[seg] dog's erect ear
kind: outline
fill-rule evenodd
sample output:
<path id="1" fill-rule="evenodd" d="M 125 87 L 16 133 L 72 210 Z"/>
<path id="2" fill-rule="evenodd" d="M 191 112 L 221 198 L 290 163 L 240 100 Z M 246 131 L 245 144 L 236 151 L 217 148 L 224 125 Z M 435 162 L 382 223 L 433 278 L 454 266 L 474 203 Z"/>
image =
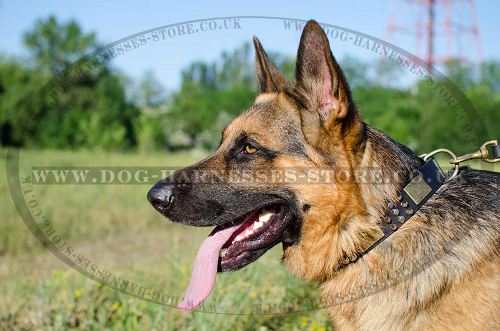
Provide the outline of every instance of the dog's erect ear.
<path id="1" fill-rule="evenodd" d="M 287 80 L 275 65 L 270 61 L 259 40 L 254 35 L 253 39 L 255 50 L 255 63 L 256 75 L 260 93 L 268 93 L 279 92 L 285 89 L 287 84 Z"/>
<path id="2" fill-rule="evenodd" d="M 318 23 L 313 20 L 309 20 L 305 26 L 301 38 L 297 58 L 295 88 L 309 109 L 318 111 L 321 122 L 328 128 L 337 122 L 341 121 L 347 117 L 351 117 L 350 112 L 355 112 L 348 85 L 343 73 L 333 56 L 331 52 L 329 42 L 325 33 Z"/>

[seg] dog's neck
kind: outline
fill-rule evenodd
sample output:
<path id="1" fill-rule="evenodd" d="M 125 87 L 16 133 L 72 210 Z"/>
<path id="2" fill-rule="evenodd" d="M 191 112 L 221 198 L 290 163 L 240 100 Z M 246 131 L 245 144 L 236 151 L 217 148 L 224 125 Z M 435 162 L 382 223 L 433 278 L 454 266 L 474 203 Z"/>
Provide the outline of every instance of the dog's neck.
<path id="1" fill-rule="evenodd" d="M 380 227 L 382 216 L 386 211 L 388 202 L 396 201 L 398 193 L 414 173 L 422 167 L 425 162 L 409 149 L 378 130 L 367 125 L 363 125 L 362 132 L 363 139 L 359 140 L 358 148 L 353 149 L 357 161 L 353 165 L 353 177 L 355 181 L 350 209 L 337 219 L 342 223 L 337 228 L 339 241 L 337 256 L 333 259 L 341 262 L 333 269 L 338 270 L 342 269 L 345 264 L 346 259 L 352 261 L 360 257 L 371 245 L 377 241 L 382 231 Z"/>
<path id="2" fill-rule="evenodd" d="M 366 210 L 371 222 L 379 222 L 381 216 L 387 207 L 387 202 L 395 200 L 397 193 L 410 178 L 411 175 L 422 167 L 424 161 L 415 154 L 408 148 L 394 140 L 379 130 L 366 125 L 366 136 L 364 149 L 357 167 L 360 172 L 366 175 L 363 180 L 358 180 L 358 185 Z"/>
<path id="3" fill-rule="evenodd" d="M 312 220 L 328 218 L 330 222 L 326 229 L 324 223 L 312 222 L 304 222 L 304 226 L 308 227 L 307 231 L 302 231 L 302 239 L 298 246 L 308 243 L 313 243 L 320 238 L 325 244 L 309 244 L 300 249 L 290 248 L 286 254 L 291 257 L 288 261 L 303 260 L 303 264 L 289 265 L 289 269 L 306 280 L 324 282 L 336 276 L 343 267 L 345 259 L 354 260 L 381 237 L 383 233 L 380 227 L 381 216 L 385 211 L 388 201 L 395 199 L 398 191 L 406 181 L 408 176 L 422 165 L 423 161 L 414 154 L 407 148 L 388 137 L 376 129 L 363 125 L 358 132 L 363 139 L 357 139 L 357 144 L 350 147 L 348 151 L 331 152 L 339 158 L 343 155 L 349 155 L 349 161 L 344 161 L 343 165 L 350 163 L 351 173 L 365 173 L 364 179 L 353 175 L 354 181 L 340 185 L 337 194 L 329 194 L 327 187 L 325 196 L 317 198 L 328 202 L 321 208 L 313 208 L 305 215 Z M 300 252 L 314 250 L 316 256 L 324 256 L 325 260 L 317 261 Z M 302 268 L 296 268 L 300 265 L 308 267 Z"/>
<path id="4" fill-rule="evenodd" d="M 382 232 L 381 228 L 382 216 L 387 211 L 388 202 L 396 201 L 398 193 L 416 171 L 422 167 L 425 162 L 405 146 L 397 142 L 377 129 L 364 125 L 363 138 L 358 151 L 358 160 L 354 167 L 357 194 L 353 195 L 353 204 L 362 206 L 353 206 L 351 212 L 343 220 L 344 225 L 338 228 L 340 240 L 338 244 L 339 251 L 343 256 L 335 256 L 339 264 L 335 269 L 340 270 L 348 263 L 357 259 L 364 254 L 369 247 L 377 241 Z"/>
<path id="5" fill-rule="evenodd" d="M 348 221 L 358 226 L 358 231 L 350 240 L 359 241 L 352 246 L 361 248 L 354 252 L 345 252 L 349 254 L 361 254 L 366 247 L 361 241 L 370 242 L 373 229 L 379 229 L 381 218 L 386 209 L 388 201 L 395 201 L 398 192 L 405 184 L 413 173 L 419 169 L 425 162 L 406 147 L 374 128 L 366 126 L 366 137 L 362 151 L 359 156 L 358 171 L 369 173 L 376 173 L 376 176 L 367 176 L 364 181 L 358 183 L 359 191 L 365 214 L 354 217 Z M 340 266 L 331 278 L 323 282 L 321 287 L 324 298 L 339 298 L 339 302 L 326 302 L 326 306 L 335 305 L 332 309 L 338 311 L 337 317 L 348 315 L 356 310 L 356 315 L 360 315 L 359 309 L 363 310 L 363 307 L 357 307 L 355 302 L 371 294 L 370 290 L 376 292 L 387 280 L 388 275 L 398 274 L 398 257 L 389 253 L 391 244 L 384 242 L 371 252 L 360 259 L 344 267 Z M 355 300 L 351 303 L 345 304 L 346 301 Z M 375 178 L 375 182 L 370 181 Z"/>

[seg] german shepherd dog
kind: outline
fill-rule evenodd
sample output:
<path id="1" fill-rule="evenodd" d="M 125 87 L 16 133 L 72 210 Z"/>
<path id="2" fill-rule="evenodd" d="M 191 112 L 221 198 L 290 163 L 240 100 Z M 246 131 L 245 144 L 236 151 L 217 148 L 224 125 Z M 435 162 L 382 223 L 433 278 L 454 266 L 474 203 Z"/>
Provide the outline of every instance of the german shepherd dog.
<path id="1" fill-rule="evenodd" d="M 364 123 L 352 99 L 346 78 L 331 52 L 327 37 L 318 23 L 310 20 L 303 29 L 297 56 L 295 82 L 289 83 L 267 56 L 258 39 L 254 38 L 257 80 L 260 91 L 251 107 L 225 128 L 220 145 L 213 155 L 158 182 L 148 193 L 148 199 L 159 212 L 174 222 L 196 226 L 216 226 L 202 245 L 196 258 L 191 282 L 181 309 L 194 309 L 210 294 L 217 272 L 235 271 L 255 261 L 274 245 L 282 242 L 285 267 L 302 279 L 320 283 L 321 298 L 338 330 L 500 330 L 500 252 L 499 173 L 461 168 L 459 175 L 445 182 L 402 228 L 368 253 L 362 253 L 381 236 L 380 222 L 389 201 L 396 201 L 398 191 L 425 162 L 410 150 L 378 130 Z M 297 178 L 308 169 L 330 169 L 344 174 L 343 180 L 293 183 L 281 180 L 232 180 L 229 174 L 260 171 L 263 175 L 279 169 L 295 169 Z M 355 174 L 360 169 L 379 169 L 382 182 L 378 184 L 362 183 Z M 206 180 L 188 180 L 197 173 Z M 219 179 L 209 185 L 206 178 Z"/>

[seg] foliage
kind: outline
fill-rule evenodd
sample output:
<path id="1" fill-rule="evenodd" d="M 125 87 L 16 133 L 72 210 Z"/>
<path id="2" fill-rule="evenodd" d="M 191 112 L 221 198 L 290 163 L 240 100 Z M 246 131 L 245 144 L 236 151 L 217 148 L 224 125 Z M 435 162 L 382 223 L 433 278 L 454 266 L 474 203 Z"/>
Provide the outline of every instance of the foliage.
<path id="1" fill-rule="evenodd" d="M 63 24 L 57 21 L 56 17 L 51 16 L 44 20 L 38 20 L 34 25 L 33 29 L 24 35 L 24 41 L 25 45 L 32 55 L 32 57 L 36 62 L 38 68 L 43 68 L 47 74 L 58 74 L 85 55 L 89 53 L 98 46 L 95 33 L 84 33 L 76 21 L 72 20 Z"/>
<path id="2" fill-rule="evenodd" d="M 223 53 L 220 61 L 209 63 L 197 62 L 192 64 L 182 72 L 182 83 L 179 91 L 173 93 L 168 115 L 171 130 L 180 131 L 189 138 L 185 141 L 186 147 L 196 145 L 208 148 L 214 148 L 219 142 L 217 138 L 226 124 L 233 118 L 249 107 L 256 93 L 251 66 L 249 44 L 245 45 L 231 53 Z M 175 147 L 176 142 L 171 140 L 171 147 Z"/>
<path id="3" fill-rule="evenodd" d="M 475 72 L 473 67 L 463 66 L 456 62 L 449 62 L 446 67 L 446 74 L 449 79 L 443 79 L 442 84 L 452 91 L 456 89 L 465 93 L 466 98 L 459 103 L 456 109 L 448 103 L 449 99 L 435 83 L 430 85 L 428 81 L 420 81 L 417 86 L 417 92 L 414 98 L 422 118 L 418 124 L 417 135 L 420 151 L 427 151 L 445 146 L 454 151 L 462 154 L 477 150 L 479 145 L 488 140 L 497 138 L 500 131 L 500 91 L 499 87 L 500 75 L 500 62 L 486 62 L 479 73 Z"/>
<path id="4" fill-rule="evenodd" d="M 0 56 L 0 144 L 29 147 L 62 148 L 137 149 L 143 151 L 162 149 L 174 150 L 200 148 L 213 149 L 219 144 L 221 129 L 252 103 L 256 93 L 251 45 L 246 44 L 229 52 L 223 52 L 218 59 L 208 62 L 193 62 L 182 71 L 180 88 L 167 93 L 152 72 L 146 72 L 141 80 L 131 90 L 127 84 L 128 78 L 105 63 L 87 70 L 71 70 L 71 64 L 100 45 L 95 34 L 84 32 L 75 21 L 61 23 L 53 16 L 35 23 L 33 29 L 25 34 L 25 44 L 31 56 L 24 60 Z M 497 60 L 488 62 L 479 67 L 470 67 L 451 61 L 445 68 L 446 76 L 414 82 L 402 80 L 401 69 L 394 63 L 385 61 L 374 64 L 366 63 L 352 57 L 344 57 L 340 63 L 350 83 L 356 103 L 361 110 L 364 120 L 380 129 L 419 152 L 423 152 L 446 146 L 460 153 L 468 152 L 485 140 L 495 138 L 499 130 L 500 64 Z M 294 60 L 276 52 L 269 55 L 291 81 L 294 75 Z M 458 95 L 463 91 L 467 97 L 456 110 L 450 106 L 448 97 L 441 87 Z M 56 76 L 56 89 L 40 89 L 52 76 Z"/>
<path id="5" fill-rule="evenodd" d="M 61 24 L 52 16 L 47 19 L 36 22 L 34 29 L 25 35 L 25 44 L 32 56 L 28 62 L 35 65 L 27 65 L 19 61 L 0 58 L 0 107 L 2 136 L 1 144 L 30 147 L 61 148 L 102 148 L 106 149 L 127 148 L 135 146 L 136 139 L 132 121 L 139 116 L 139 109 L 132 103 L 127 100 L 121 77 L 105 64 L 95 68 L 77 71 L 65 70 L 72 63 L 97 46 L 94 34 L 84 34 L 75 21 Z"/>

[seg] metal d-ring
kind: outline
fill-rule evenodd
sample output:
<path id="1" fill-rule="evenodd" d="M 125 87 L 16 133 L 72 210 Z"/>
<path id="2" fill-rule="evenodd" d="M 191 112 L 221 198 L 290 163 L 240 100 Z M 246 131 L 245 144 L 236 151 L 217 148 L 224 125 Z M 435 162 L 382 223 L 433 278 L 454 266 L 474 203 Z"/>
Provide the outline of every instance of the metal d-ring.
<path id="1" fill-rule="evenodd" d="M 433 151 L 429 153 L 421 155 L 420 157 L 421 157 L 426 161 L 431 157 L 439 153 L 445 153 L 449 155 L 453 159 L 449 162 L 453 164 L 452 161 L 456 160 L 458 158 L 457 157 L 451 150 L 443 148 L 441 148 Z M 457 176 L 459 172 L 459 163 L 457 163 L 453 165 L 455 166 L 453 174 L 448 178 L 448 180 L 453 178 Z"/>

